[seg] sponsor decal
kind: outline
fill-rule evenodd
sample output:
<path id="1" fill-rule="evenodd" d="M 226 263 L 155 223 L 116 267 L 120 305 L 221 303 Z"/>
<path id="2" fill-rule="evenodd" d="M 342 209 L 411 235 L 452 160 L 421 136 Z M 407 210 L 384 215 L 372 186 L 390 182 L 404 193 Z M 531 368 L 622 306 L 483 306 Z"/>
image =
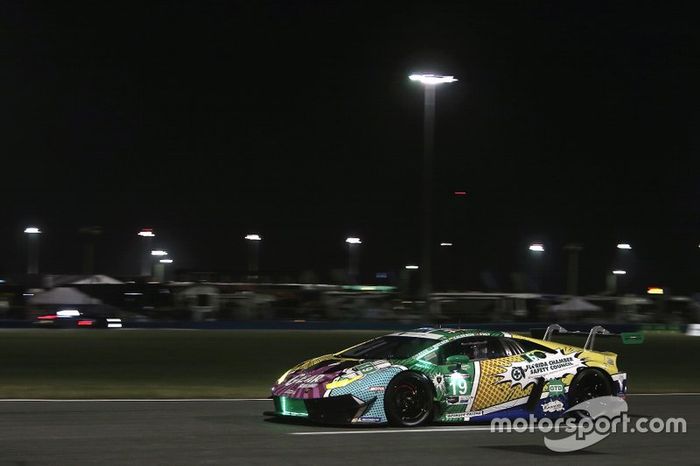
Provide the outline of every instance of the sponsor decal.
<path id="1" fill-rule="evenodd" d="M 361 374 L 354 374 L 350 376 L 344 375 L 339 377 L 334 380 L 326 385 L 326 389 L 329 390 L 346 386 L 350 383 L 360 379 L 364 376 Z"/>
<path id="2" fill-rule="evenodd" d="M 457 413 L 448 413 L 444 416 L 446 420 L 454 419 L 458 419 L 467 421 L 472 417 L 476 417 L 484 415 L 483 409 L 478 411 L 468 411 Z"/>
<path id="3" fill-rule="evenodd" d="M 471 401 L 472 397 L 472 396 L 468 395 L 466 396 L 450 396 L 446 398 L 447 403 L 452 404 L 467 404 Z"/>
<path id="4" fill-rule="evenodd" d="M 510 383 L 511 388 L 518 385 L 523 389 L 534 382 L 536 378 L 543 377 L 547 380 L 550 379 L 561 378 L 566 375 L 571 374 L 575 374 L 578 368 L 585 367 L 585 361 L 578 357 L 580 353 L 571 353 L 565 354 L 562 350 L 558 350 L 554 353 L 547 353 L 540 351 L 533 351 L 522 356 L 524 360 L 515 362 L 508 366 L 498 375 L 502 379 L 497 383 Z"/>
<path id="5" fill-rule="evenodd" d="M 548 390 L 549 396 L 553 398 L 560 397 L 564 395 L 565 387 L 564 383 L 559 379 L 555 379 L 548 382 Z"/>
<path id="6" fill-rule="evenodd" d="M 446 391 L 445 379 L 443 375 L 439 374 L 437 374 L 433 377 L 432 382 L 436 389 L 436 394 L 437 392 L 438 396 L 442 396 Z"/>
<path id="7" fill-rule="evenodd" d="M 385 387 L 381 386 L 373 386 L 368 388 L 368 391 L 373 392 L 383 392 L 385 391 Z"/>
<path id="8" fill-rule="evenodd" d="M 373 416 L 363 416 L 359 418 L 358 421 L 363 422 L 380 422 L 383 420 L 379 417 Z"/>
<path id="9" fill-rule="evenodd" d="M 563 411 L 564 409 L 564 405 L 562 401 L 557 400 L 553 400 L 545 403 L 544 402 L 542 406 L 543 412 L 547 413 Z"/>
<path id="10" fill-rule="evenodd" d="M 305 385 L 317 384 L 323 380 L 326 376 L 324 374 L 312 375 L 301 374 L 296 376 L 289 379 L 284 385 L 286 386 L 298 384 L 307 384 Z"/>
<path id="11" fill-rule="evenodd" d="M 356 366 L 352 369 L 352 372 L 364 374 L 368 374 L 376 371 L 390 366 L 391 364 L 389 361 L 382 360 L 378 361 L 374 361 L 360 364 Z"/>

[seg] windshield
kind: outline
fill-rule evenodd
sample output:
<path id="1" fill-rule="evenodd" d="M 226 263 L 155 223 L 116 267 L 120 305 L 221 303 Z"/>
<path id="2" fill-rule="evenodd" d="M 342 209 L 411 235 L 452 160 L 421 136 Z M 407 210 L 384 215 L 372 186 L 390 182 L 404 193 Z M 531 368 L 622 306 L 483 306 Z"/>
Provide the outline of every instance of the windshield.
<path id="1" fill-rule="evenodd" d="M 365 342 L 342 353 L 337 355 L 341 357 L 364 359 L 405 359 L 413 356 L 436 343 L 437 340 L 417 337 L 397 336 L 384 336 Z"/>

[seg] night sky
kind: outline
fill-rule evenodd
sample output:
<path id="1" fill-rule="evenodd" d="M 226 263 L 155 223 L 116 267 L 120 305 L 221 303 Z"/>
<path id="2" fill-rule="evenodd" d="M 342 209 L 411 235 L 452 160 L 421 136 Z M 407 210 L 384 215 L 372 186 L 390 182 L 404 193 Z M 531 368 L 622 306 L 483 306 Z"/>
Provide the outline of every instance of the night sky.
<path id="1" fill-rule="evenodd" d="M 41 268 L 43 272 L 80 272 L 82 226 L 99 225 L 97 272 L 121 275 L 138 273 L 138 229 L 156 228 L 158 245 L 170 251 L 179 269 L 245 270 L 245 233 L 263 234 L 261 269 L 291 274 L 313 268 L 324 279 L 330 269 L 346 267 L 345 236 L 363 238 L 360 266 L 366 278 L 419 260 L 423 89 L 406 78 L 413 71 L 456 75 L 460 82 L 438 88 L 435 175 L 436 241 L 451 240 L 456 246 L 435 261 L 443 285 L 467 289 L 510 289 L 510 272 L 531 267 L 526 244 L 536 240 L 545 242 L 546 289 L 563 292 L 565 268 L 562 246 L 571 240 L 582 243 L 582 291 L 601 291 L 621 240 L 632 244 L 630 284 L 669 286 L 680 292 L 697 291 L 700 278 L 699 166 L 700 134 L 700 36 L 694 2 L 358 2 L 251 1 L 245 2 L 1 2 L 0 10 L 2 163 L 0 235 L 0 273 L 22 272 L 25 262 L 21 229 L 32 222 L 42 227 Z M 468 192 L 466 198 L 450 195 L 456 189 Z"/>

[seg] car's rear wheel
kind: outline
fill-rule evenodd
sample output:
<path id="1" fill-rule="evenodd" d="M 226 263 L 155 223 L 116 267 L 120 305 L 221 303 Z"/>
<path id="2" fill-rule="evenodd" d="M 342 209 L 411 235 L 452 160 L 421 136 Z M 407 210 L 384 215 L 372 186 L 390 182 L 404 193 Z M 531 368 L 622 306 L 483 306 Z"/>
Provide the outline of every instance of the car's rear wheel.
<path id="1" fill-rule="evenodd" d="M 612 395 L 613 388 L 608 376 L 600 370 L 596 369 L 584 369 L 577 374 L 572 381 L 569 391 L 569 398 L 570 406 L 573 406 L 584 401 L 597 397 Z"/>
<path id="2" fill-rule="evenodd" d="M 385 410 L 389 423 L 394 426 L 411 427 L 421 425 L 431 420 L 433 411 L 433 399 L 431 383 L 426 377 L 421 374 L 409 371 L 400 373 L 390 381 L 385 392 L 384 401 Z"/>

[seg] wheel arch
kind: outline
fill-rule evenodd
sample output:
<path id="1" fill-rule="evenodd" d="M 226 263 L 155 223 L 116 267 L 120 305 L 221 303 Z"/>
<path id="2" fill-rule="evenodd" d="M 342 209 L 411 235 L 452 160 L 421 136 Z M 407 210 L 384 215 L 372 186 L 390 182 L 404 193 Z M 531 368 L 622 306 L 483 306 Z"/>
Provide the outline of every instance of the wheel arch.
<path id="1" fill-rule="evenodd" d="M 610 384 L 610 385 L 614 387 L 614 382 L 609 372 L 602 367 L 597 365 L 589 365 L 589 366 L 579 369 L 572 379 L 569 385 L 573 385 L 574 381 L 576 381 L 580 374 L 584 373 L 588 371 L 594 371 L 602 373 L 607 380 Z"/>
<path id="2" fill-rule="evenodd" d="M 576 389 L 576 385 L 579 380 L 585 375 L 593 372 L 597 373 L 602 374 L 605 380 L 607 381 L 611 391 L 610 395 L 612 395 L 614 392 L 615 383 L 609 373 L 602 368 L 593 366 L 589 366 L 581 369 L 577 372 L 571 380 L 568 389 L 567 398 L 571 404 L 571 398 L 575 393 L 571 391 Z"/>
<path id="3" fill-rule="evenodd" d="M 390 388 L 396 379 L 400 377 L 413 376 L 417 378 L 417 380 L 428 388 L 430 397 L 429 402 L 432 407 L 426 420 L 417 425 L 433 421 L 437 407 L 436 395 L 437 391 L 433 382 L 427 374 L 418 370 L 406 369 L 397 373 L 387 382 L 385 391 L 383 395 L 384 399 L 383 398 L 385 412 L 389 423 L 394 424 L 389 413 L 387 405 L 387 398 L 386 398 Z"/>

